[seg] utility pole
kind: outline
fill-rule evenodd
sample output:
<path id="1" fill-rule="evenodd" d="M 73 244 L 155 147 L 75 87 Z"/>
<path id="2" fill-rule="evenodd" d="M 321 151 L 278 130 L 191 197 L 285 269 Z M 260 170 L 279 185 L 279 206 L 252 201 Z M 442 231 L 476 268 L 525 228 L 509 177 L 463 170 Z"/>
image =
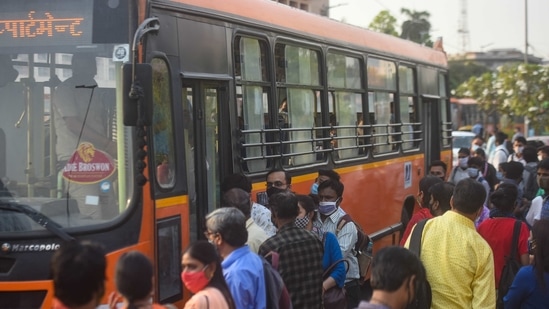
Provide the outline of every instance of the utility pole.
<path id="1" fill-rule="evenodd" d="M 524 0 L 525 2 L 525 44 L 524 63 L 527 64 L 528 64 L 528 8 L 527 4 L 528 0 Z"/>
<path id="2" fill-rule="evenodd" d="M 462 46 L 462 51 L 464 54 L 468 51 L 469 47 L 469 34 L 468 25 L 467 0 L 461 0 L 460 3 L 461 9 L 460 13 L 459 26 L 458 33 L 460 34 Z"/>

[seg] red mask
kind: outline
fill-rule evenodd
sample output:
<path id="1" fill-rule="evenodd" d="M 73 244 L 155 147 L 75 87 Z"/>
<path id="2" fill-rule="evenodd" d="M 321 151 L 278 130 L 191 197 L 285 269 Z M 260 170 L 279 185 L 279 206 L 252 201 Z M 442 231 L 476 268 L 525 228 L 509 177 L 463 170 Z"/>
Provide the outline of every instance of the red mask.
<path id="1" fill-rule="evenodd" d="M 210 280 L 207 277 L 205 273 L 206 266 L 202 270 L 194 272 L 181 272 L 181 278 L 186 288 L 194 294 L 196 294 L 207 286 Z"/>

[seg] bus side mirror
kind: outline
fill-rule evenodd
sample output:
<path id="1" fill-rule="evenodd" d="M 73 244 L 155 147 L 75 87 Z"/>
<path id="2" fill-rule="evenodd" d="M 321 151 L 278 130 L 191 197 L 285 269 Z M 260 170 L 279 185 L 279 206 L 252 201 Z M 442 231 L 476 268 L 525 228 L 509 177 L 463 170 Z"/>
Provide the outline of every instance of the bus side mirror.
<path id="1" fill-rule="evenodd" d="M 131 63 L 123 64 L 123 122 L 125 126 L 132 126 L 141 125 L 148 126 L 152 125 L 152 107 L 153 103 L 152 94 L 152 66 L 149 64 L 134 64 L 135 68 L 133 75 L 132 74 L 133 69 Z"/>

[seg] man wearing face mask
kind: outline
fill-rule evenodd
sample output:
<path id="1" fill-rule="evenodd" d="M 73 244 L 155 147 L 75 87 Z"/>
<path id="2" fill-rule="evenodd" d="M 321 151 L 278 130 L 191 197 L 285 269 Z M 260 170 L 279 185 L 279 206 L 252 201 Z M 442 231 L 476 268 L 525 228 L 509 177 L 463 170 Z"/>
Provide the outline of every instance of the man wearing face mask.
<path id="1" fill-rule="evenodd" d="M 344 186 L 341 182 L 334 180 L 328 180 L 323 182 L 319 186 L 319 206 L 318 211 L 320 215 L 317 219 L 317 222 L 323 232 L 330 232 L 336 235 L 338 240 L 343 257 L 347 260 L 349 266 L 346 277 L 345 284 L 348 308 L 355 308 L 360 300 L 360 285 L 359 280 L 360 276 L 358 262 L 353 250 L 357 241 L 357 229 L 353 221 L 342 226 L 341 230 L 337 231 L 337 226 L 340 220 L 346 213 L 341 207 L 341 203 L 343 199 Z"/>
<path id="2" fill-rule="evenodd" d="M 275 194 L 291 190 L 291 176 L 285 171 L 281 169 L 271 169 L 266 176 L 266 192 L 258 195 L 258 203 L 263 205 L 268 206 L 268 202 L 270 197 Z"/>
<path id="3" fill-rule="evenodd" d="M 458 166 L 454 167 L 452 171 L 448 180 L 448 181 L 452 183 L 457 184 L 460 180 L 468 178 L 469 176 L 467 172 L 468 164 L 468 160 L 470 156 L 470 152 L 469 148 L 464 147 L 459 149 L 458 154 Z"/>
<path id="4" fill-rule="evenodd" d="M 524 148 L 527 143 L 526 139 L 522 136 L 517 136 L 513 143 L 513 147 L 514 153 L 510 155 L 507 161 L 509 162 L 513 161 L 523 163 L 521 164 L 526 165 L 526 161 L 524 160 L 522 152 L 523 152 Z"/>

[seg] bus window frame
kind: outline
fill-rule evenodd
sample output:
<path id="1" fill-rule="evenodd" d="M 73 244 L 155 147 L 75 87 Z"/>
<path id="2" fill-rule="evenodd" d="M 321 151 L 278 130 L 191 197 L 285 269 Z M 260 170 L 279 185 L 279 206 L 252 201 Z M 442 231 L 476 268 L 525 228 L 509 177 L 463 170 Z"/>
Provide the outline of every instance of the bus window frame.
<path id="1" fill-rule="evenodd" d="M 156 164 L 151 164 L 151 174 L 154 175 L 155 191 L 155 195 L 172 191 L 177 187 L 178 180 L 179 160 L 180 162 L 176 144 L 177 137 L 175 115 L 175 108 L 174 91 L 172 74 L 173 74 L 172 66 L 168 57 L 165 53 L 158 52 L 154 52 L 149 55 L 147 62 L 152 64 L 152 61 L 156 59 L 161 59 L 165 64 L 167 69 L 168 85 L 169 106 L 171 114 L 171 135 L 172 139 L 171 143 L 174 158 L 172 159 L 174 179 L 167 187 L 160 185 L 156 169 L 157 168 Z M 153 125 L 151 125 L 152 140 L 149 161 L 154 161 L 156 158 L 157 152 L 156 154 L 157 149 L 154 140 L 154 115 L 153 117 Z M 154 105 L 154 96 L 152 104 Z M 154 67 L 153 69 L 153 76 L 154 74 Z M 154 78 L 153 80 L 153 87 L 154 85 Z"/>

